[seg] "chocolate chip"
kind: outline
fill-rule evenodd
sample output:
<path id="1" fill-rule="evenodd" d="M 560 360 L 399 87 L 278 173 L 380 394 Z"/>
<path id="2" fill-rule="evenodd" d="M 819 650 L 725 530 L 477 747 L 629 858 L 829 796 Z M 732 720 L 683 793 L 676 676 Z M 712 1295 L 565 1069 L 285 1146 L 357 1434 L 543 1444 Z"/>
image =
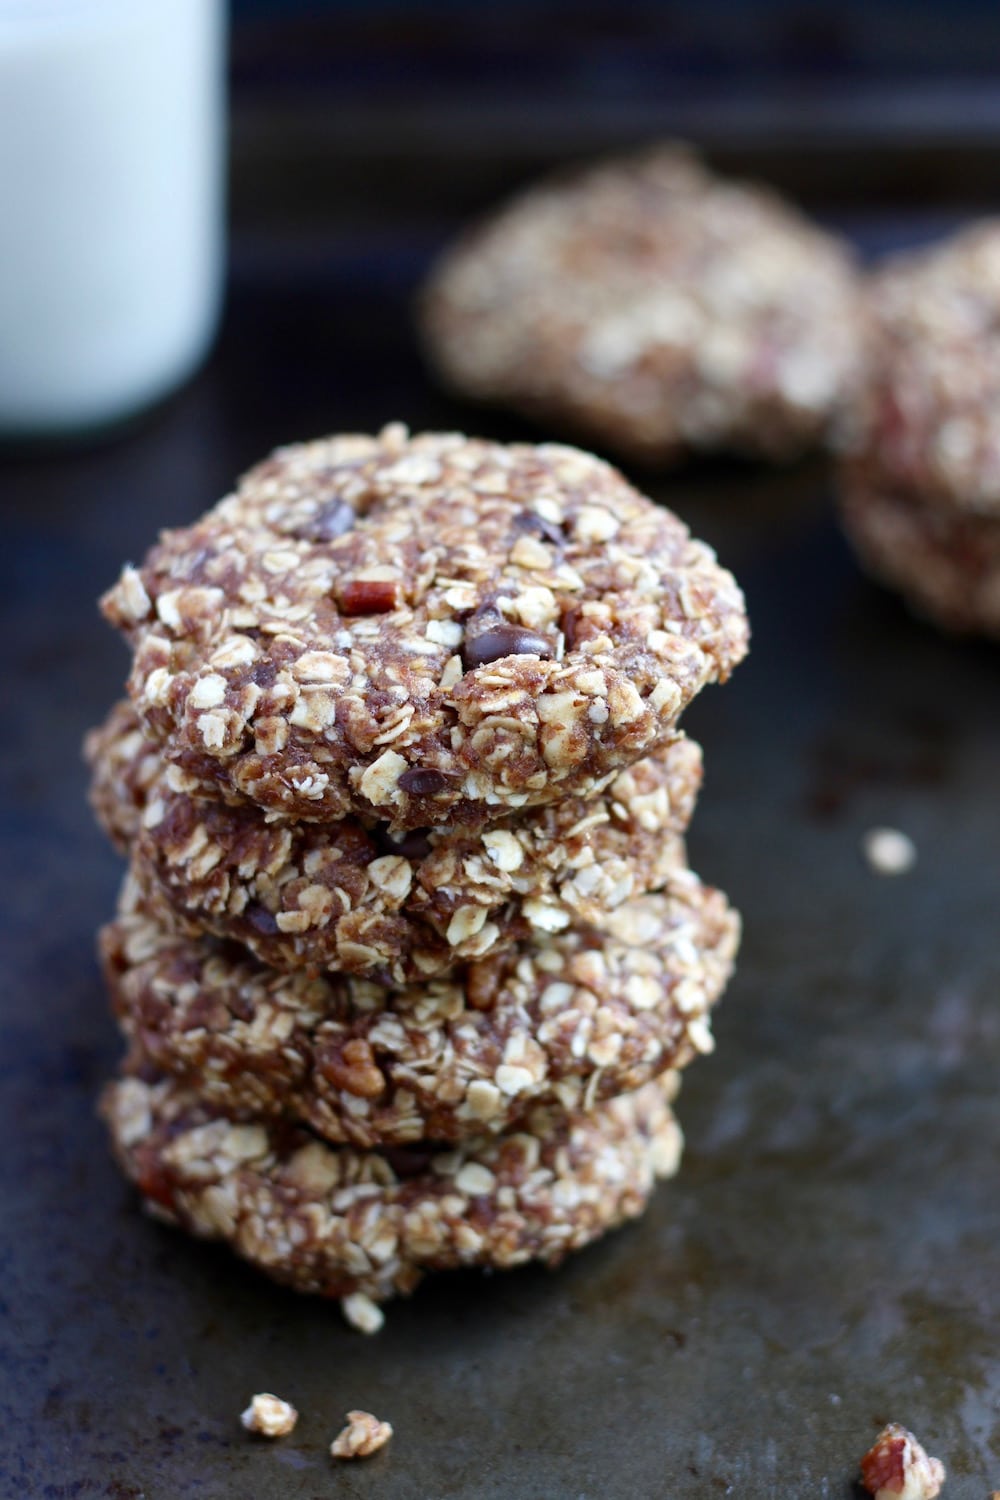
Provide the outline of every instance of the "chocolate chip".
<path id="1" fill-rule="evenodd" d="M 448 785 L 448 778 L 441 772 L 435 769 L 415 767 L 404 771 L 399 777 L 397 783 L 399 789 L 414 796 L 434 796 L 445 790 Z"/>
<path id="2" fill-rule="evenodd" d="M 565 546 L 565 536 L 561 528 L 536 512 L 531 510 L 523 510 L 514 519 L 514 528 L 519 532 L 536 534 L 557 547 Z"/>
<path id="3" fill-rule="evenodd" d="M 432 847 L 427 836 L 427 830 L 417 829 L 404 833 L 397 839 L 384 828 L 380 827 L 374 831 L 375 841 L 385 854 L 395 854 L 411 860 L 424 858 L 431 853 Z"/>
<path id="4" fill-rule="evenodd" d="M 322 504 L 315 513 L 304 521 L 294 530 L 293 535 L 299 539 L 318 542 L 329 542 L 352 529 L 357 519 L 357 515 L 353 507 L 341 499 L 334 499 Z"/>
<path id="5" fill-rule="evenodd" d="M 272 912 L 259 903 L 250 902 L 244 910 L 244 917 L 251 928 L 261 936 L 274 936 L 278 931 L 278 925 Z"/>
<path id="6" fill-rule="evenodd" d="M 553 644 L 544 637 L 526 627 L 504 623 L 471 636 L 467 636 L 463 646 L 463 658 L 466 669 L 471 669 L 511 655 L 531 654 L 550 659 L 554 654 Z"/>
<path id="7" fill-rule="evenodd" d="M 428 1169 L 436 1152 L 433 1147 L 383 1146 L 381 1152 L 398 1178 L 404 1179 L 424 1174 Z"/>

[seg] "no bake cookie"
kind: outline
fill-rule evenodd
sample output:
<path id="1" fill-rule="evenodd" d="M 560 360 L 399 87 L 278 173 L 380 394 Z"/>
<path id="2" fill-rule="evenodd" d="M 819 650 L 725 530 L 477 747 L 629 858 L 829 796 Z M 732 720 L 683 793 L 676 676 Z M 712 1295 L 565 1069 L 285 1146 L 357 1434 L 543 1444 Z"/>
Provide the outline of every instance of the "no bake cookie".
<path id="1" fill-rule="evenodd" d="M 147 730 L 194 784 L 301 819 L 326 820 L 353 811 L 404 829 L 489 821 L 519 809 L 593 792 L 607 776 L 670 740 L 683 707 L 706 683 L 725 679 L 748 648 L 743 598 L 732 577 L 674 515 L 643 497 L 606 463 L 574 449 L 549 444 L 508 446 L 446 434 L 415 436 L 393 425 L 376 437 L 336 437 L 282 450 L 247 474 L 235 492 L 190 528 L 164 533 L 141 567 L 127 569 L 103 602 L 106 615 L 128 635 L 134 654 L 128 689 Z"/>
<path id="2" fill-rule="evenodd" d="M 390 1154 L 327 1146 L 307 1132 L 283 1123 L 236 1123 L 213 1113 L 201 1099 L 172 1082 L 126 1077 L 106 1089 L 103 1108 L 120 1162 L 156 1214 L 202 1237 L 225 1241 L 238 1254 L 275 1278 L 300 1290 L 335 1297 L 380 1300 L 413 1290 L 426 1271 L 473 1266 L 507 1269 L 535 1260 L 551 1265 L 643 1210 L 657 1180 L 676 1172 L 683 1140 L 669 1104 L 676 1091 L 676 1075 L 670 1075 L 582 1115 L 538 1107 L 515 1133 L 476 1139 L 453 1149 L 398 1148 Z"/>
<path id="3" fill-rule="evenodd" d="M 610 779 L 604 790 L 589 801 L 575 797 L 476 829 L 447 827 L 412 831 L 394 839 L 378 824 L 353 817 L 320 824 L 265 818 L 258 809 L 190 795 L 183 770 L 163 760 L 140 733 L 133 711 L 119 704 L 103 728 L 89 736 L 87 749 L 94 771 L 92 803 L 109 835 L 132 850 L 132 867 L 141 886 L 166 901 L 176 926 L 191 934 L 204 931 L 243 942 L 264 962 L 282 969 L 331 969 L 373 975 L 385 983 L 428 977 L 466 959 L 481 958 L 537 931 L 559 931 L 574 922 L 594 922 L 627 899 L 658 887 L 685 861 L 680 837 L 691 818 L 701 776 L 701 750 L 683 736 Z"/>
<path id="4" fill-rule="evenodd" d="M 668 463 L 693 450 L 727 449 L 784 459 L 827 437 L 856 375 L 859 328 L 856 273 L 849 250 L 766 189 L 713 176 L 689 150 L 663 146 L 556 176 L 524 192 L 446 251 L 431 275 L 420 308 L 430 358 L 450 384 L 469 397 L 501 402 L 645 462 Z"/>
<path id="5" fill-rule="evenodd" d="M 902 593 L 916 609 L 947 629 L 1000 636 L 1000 442 L 997 437 L 996 414 L 1000 389 L 1000 220 L 981 222 L 937 246 L 892 257 L 872 276 L 866 295 L 867 327 L 865 377 L 859 388 L 851 434 L 842 471 L 842 514 L 847 532 L 871 574 Z"/>
<path id="6" fill-rule="evenodd" d="M 112 1004 L 132 1045 L 133 1063 L 177 1077 L 219 1112 L 245 1118 L 286 1116 L 331 1141 L 367 1146 L 432 1138 L 440 1141 L 509 1128 L 539 1102 L 585 1109 L 713 1048 L 708 1014 L 730 977 L 739 935 L 738 919 L 722 895 L 685 870 L 676 873 L 663 893 L 631 901 L 595 927 L 579 927 L 538 938 L 437 980 L 392 990 L 346 975 L 319 977 L 268 970 L 233 945 L 178 937 L 165 928 L 133 885 L 126 884 L 122 914 L 102 935 L 102 953 Z"/>

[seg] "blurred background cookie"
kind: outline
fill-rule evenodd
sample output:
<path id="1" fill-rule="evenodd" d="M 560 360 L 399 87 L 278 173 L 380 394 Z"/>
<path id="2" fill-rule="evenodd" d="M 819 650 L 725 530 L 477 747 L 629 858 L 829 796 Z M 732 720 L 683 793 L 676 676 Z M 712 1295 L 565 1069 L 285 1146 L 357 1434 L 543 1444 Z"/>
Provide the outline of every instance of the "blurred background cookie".
<path id="1" fill-rule="evenodd" d="M 419 307 L 428 355 L 446 381 L 464 395 L 515 407 L 561 431 L 584 434 L 596 444 L 645 463 L 670 464 L 692 451 L 730 450 L 771 459 L 787 459 L 826 439 L 855 375 L 857 358 L 856 280 L 851 253 L 770 190 L 714 176 L 688 148 L 665 144 L 546 179 L 464 234 L 433 268 Z"/>
<path id="2" fill-rule="evenodd" d="M 841 506 L 845 527 L 865 565 L 874 576 L 902 593 L 914 608 L 949 630 L 1000 636 L 1000 440 L 996 416 L 1000 403 L 1000 219 L 976 223 L 938 246 L 893 257 L 874 273 L 866 292 L 866 367 L 841 478 Z"/>

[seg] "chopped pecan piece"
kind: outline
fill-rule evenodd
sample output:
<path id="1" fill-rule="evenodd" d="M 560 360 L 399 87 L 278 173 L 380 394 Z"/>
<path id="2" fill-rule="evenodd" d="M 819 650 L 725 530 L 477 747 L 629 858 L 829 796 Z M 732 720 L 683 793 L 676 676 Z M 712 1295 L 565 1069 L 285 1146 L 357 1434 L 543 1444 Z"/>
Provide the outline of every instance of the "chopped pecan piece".
<path id="1" fill-rule="evenodd" d="M 861 1462 L 862 1485 L 877 1500 L 932 1500 L 939 1495 L 946 1476 L 943 1464 L 935 1458 L 929 1457 L 914 1435 L 899 1424 L 891 1423 L 885 1427 Z"/>

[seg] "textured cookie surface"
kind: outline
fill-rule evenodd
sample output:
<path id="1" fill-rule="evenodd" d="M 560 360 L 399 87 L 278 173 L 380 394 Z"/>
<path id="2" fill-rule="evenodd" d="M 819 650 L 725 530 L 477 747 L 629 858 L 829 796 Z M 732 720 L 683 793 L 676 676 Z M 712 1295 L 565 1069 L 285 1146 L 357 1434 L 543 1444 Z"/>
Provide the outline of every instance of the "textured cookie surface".
<path id="1" fill-rule="evenodd" d="M 1000 518 L 1000 444 L 997 439 L 996 413 L 1000 400 L 1000 222 L 979 223 L 940 245 L 894 257 L 872 276 L 866 296 L 867 325 L 866 376 L 859 393 L 856 429 L 851 440 L 852 466 L 860 487 L 919 498 L 927 505 Z"/>
<path id="2" fill-rule="evenodd" d="M 506 446 L 449 435 L 410 436 L 393 426 L 377 437 L 337 437 L 281 451 L 247 475 L 238 489 L 192 528 L 164 533 L 140 569 L 127 568 L 104 602 L 105 613 L 128 634 L 135 650 L 128 690 L 148 730 L 192 781 L 300 818 L 327 819 L 353 810 L 407 829 L 458 821 L 481 823 L 520 808 L 591 792 L 609 772 L 632 763 L 672 737 L 681 710 L 707 682 L 724 679 L 747 651 L 743 598 L 734 581 L 676 517 L 639 495 L 613 468 L 577 450 L 556 446 Z"/>
<path id="3" fill-rule="evenodd" d="M 164 928 L 131 884 L 126 887 L 121 918 L 103 931 L 102 950 L 113 1005 L 133 1046 L 134 1060 L 181 1079 L 221 1113 L 244 1116 L 282 1116 L 307 1125 L 326 1139 L 363 1145 L 458 1137 L 509 1128 L 541 1101 L 573 1110 L 629 1090 L 713 1047 L 708 1014 L 730 977 L 739 933 L 738 919 L 723 897 L 685 870 L 674 877 L 664 893 L 631 901 L 596 926 L 550 934 L 434 981 L 391 990 L 346 975 L 317 978 L 265 969 L 232 945 L 177 937 Z"/>
<path id="4" fill-rule="evenodd" d="M 401 1147 L 388 1154 L 331 1147 L 288 1125 L 239 1124 L 213 1115 L 201 1101 L 174 1084 L 126 1077 L 105 1091 L 104 1111 L 121 1164 L 156 1213 L 201 1236 L 226 1241 L 237 1253 L 277 1279 L 303 1290 L 341 1298 L 361 1293 L 378 1300 L 412 1290 L 425 1271 L 470 1266 L 509 1268 L 534 1260 L 552 1264 L 643 1210 L 657 1179 L 675 1173 L 683 1141 L 670 1107 L 676 1080 L 670 1075 L 581 1116 L 538 1108 L 519 1132 L 470 1141 L 457 1149 L 437 1151 Z"/>
<path id="5" fill-rule="evenodd" d="M 692 814 L 701 774 L 701 750 L 683 737 L 611 778 L 606 790 L 588 802 L 575 797 L 479 828 L 431 828 L 392 838 L 377 824 L 354 817 L 321 824 L 266 820 L 258 809 L 190 796 L 182 769 L 164 762 L 142 736 L 130 705 L 119 705 L 87 744 L 94 771 L 92 802 L 110 836 L 132 847 L 132 867 L 141 886 L 166 900 L 178 928 L 195 935 L 204 930 L 245 943 L 263 962 L 279 968 L 331 969 L 371 975 L 386 983 L 431 976 L 463 960 L 484 957 L 538 931 L 559 931 L 574 922 L 593 922 L 631 897 L 659 887 L 685 860 L 680 836 Z"/>
<path id="6" fill-rule="evenodd" d="M 433 273 L 422 302 L 422 321 L 431 357 L 451 384 L 470 396 L 503 402 L 647 461 L 669 461 L 692 449 L 727 448 L 774 457 L 786 457 L 823 438 L 856 375 L 859 331 L 856 277 L 848 251 L 768 191 L 713 177 L 689 151 L 664 146 L 549 180 L 526 192 L 447 251 Z"/>

